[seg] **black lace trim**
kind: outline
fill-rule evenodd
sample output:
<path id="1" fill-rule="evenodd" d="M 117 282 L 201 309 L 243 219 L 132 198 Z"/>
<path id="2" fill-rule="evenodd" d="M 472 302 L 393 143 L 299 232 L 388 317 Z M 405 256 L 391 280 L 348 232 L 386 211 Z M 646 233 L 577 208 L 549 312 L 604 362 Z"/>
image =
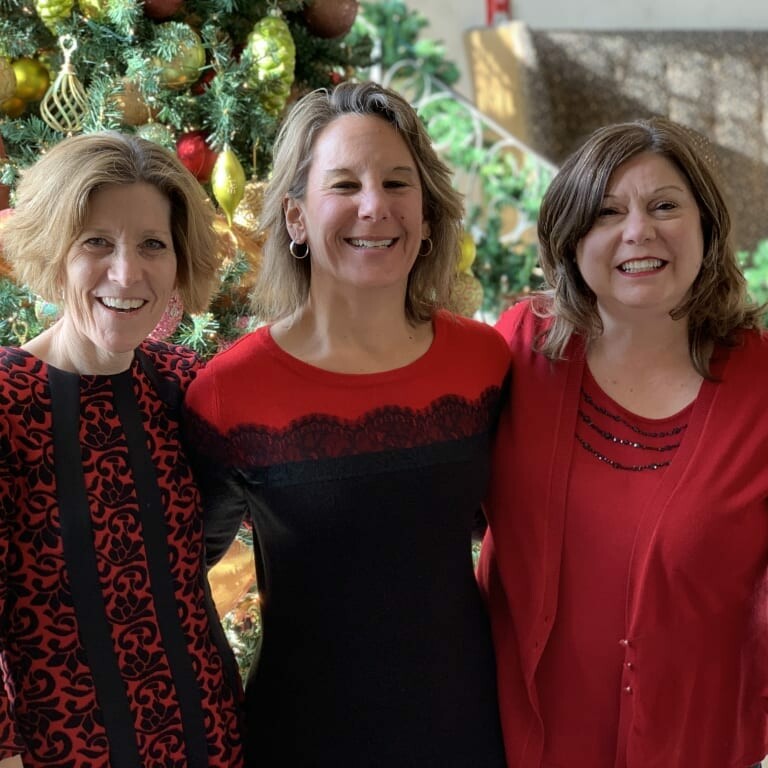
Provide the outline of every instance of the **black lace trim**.
<path id="1" fill-rule="evenodd" d="M 247 469 L 407 448 L 413 448 L 464 439 L 491 432 L 498 416 L 501 389 L 494 386 L 485 390 L 478 399 L 471 401 L 457 395 L 448 395 L 436 400 L 423 410 L 391 405 L 372 410 L 358 419 L 351 420 L 327 414 L 308 414 L 294 421 L 285 428 L 278 429 L 256 424 L 239 425 L 223 435 L 209 422 L 190 411 L 185 412 L 185 428 L 187 440 L 196 453 L 206 455 L 221 465 Z"/>

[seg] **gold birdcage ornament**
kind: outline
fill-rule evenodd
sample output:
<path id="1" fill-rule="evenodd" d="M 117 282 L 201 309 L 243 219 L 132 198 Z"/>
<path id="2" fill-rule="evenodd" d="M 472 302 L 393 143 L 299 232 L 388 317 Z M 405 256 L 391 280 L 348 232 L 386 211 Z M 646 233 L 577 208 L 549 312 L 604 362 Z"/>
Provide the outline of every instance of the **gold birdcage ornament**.
<path id="1" fill-rule="evenodd" d="M 82 126 L 82 121 L 88 107 L 88 103 L 84 87 L 77 77 L 71 62 L 72 55 L 77 48 L 77 40 L 71 35 L 67 34 L 59 37 L 59 44 L 64 56 L 64 63 L 55 80 L 48 89 L 41 102 L 40 109 L 40 116 L 50 127 L 64 133 L 70 134 L 80 130 Z"/>

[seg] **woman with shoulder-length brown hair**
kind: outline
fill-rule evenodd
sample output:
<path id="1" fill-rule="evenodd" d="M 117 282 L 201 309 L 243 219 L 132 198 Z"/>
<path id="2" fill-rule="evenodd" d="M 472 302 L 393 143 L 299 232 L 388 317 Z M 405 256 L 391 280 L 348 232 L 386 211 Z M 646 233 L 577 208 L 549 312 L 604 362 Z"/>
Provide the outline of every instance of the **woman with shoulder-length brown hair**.
<path id="1" fill-rule="evenodd" d="M 761 308 L 751 302 L 730 241 L 730 218 L 707 141 L 691 130 L 661 117 L 601 127 L 565 162 L 544 197 L 538 224 L 541 260 L 548 288 L 504 313 L 497 326 L 508 340 L 513 360 L 509 403 L 500 423 L 487 508 L 489 527 L 480 562 L 480 580 L 488 596 L 496 646 L 502 718 L 508 765 L 529 768 L 666 768 L 680 766 L 747 768 L 768 753 L 768 624 L 764 601 L 768 584 L 768 423 L 763 395 L 768 387 L 768 339 L 760 326 Z"/>
<path id="2" fill-rule="evenodd" d="M 260 657 L 246 687 L 247 764 L 255 767 L 314 766 L 501 768 L 504 762 L 498 719 L 493 652 L 487 620 L 473 573 L 471 542 L 473 519 L 485 492 L 491 433 L 509 357 L 504 342 L 492 328 L 443 310 L 457 261 L 462 204 L 414 109 L 399 95 L 374 83 L 350 83 L 304 96 L 289 113 L 276 143 L 272 176 L 261 218 L 270 233 L 254 301 L 269 323 L 217 356 L 189 390 L 187 420 L 206 503 L 211 558 L 223 552 L 245 514 L 253 522 L 262 605 L 263 642 Z"/>
<path id="3" fill-rule="evenodd" d="M 173 154 L 148 141 L 112 131 L 64 138 L 24 172 L 16 191 L 16 205 L 3 230 L 3 250 L 18 279 L 62 310 L 53 326 L 18 348 L 0 348 L 0 649 L 3 684 L 0 688 L 0 765 L 39 768 L 142 768 L 149 765 L 236 768 L 243 760 L 239 726 L 240 683 L 234 659 L 219 624 L 206 582 L 201 504 L 179 436 L 180 400 L 202 363 L 192 351 L 148 338 L 168 306 L 182 300 L 191 311 L 204 310 L 215 280 L 217 262 L 213 211 L 198 183 Z"/>

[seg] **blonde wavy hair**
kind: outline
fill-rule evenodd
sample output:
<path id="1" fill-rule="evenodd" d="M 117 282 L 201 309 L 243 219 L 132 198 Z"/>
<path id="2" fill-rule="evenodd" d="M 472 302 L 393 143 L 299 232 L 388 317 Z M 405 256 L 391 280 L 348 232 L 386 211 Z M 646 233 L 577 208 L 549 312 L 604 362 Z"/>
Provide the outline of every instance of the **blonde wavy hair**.
<path id="1" fill-rule="evenodd" d="M 105 185 L 122 185 L 140 182 L 151 184 L 169 200 L 171 207 L 171 228 L 177 263 L 177 289 L 186 309 L 193 312 L 203 311 L 207 306 L 215 284 L 218 262 L 218 241 L 213 226 L 214 211 L 201 186 L 175 155 L 153 142 L 114 131 L 103 131 L 65 138 L 41 156 L 37 162 L 24 171 L 16 190 L 14 213 L 8 219 L 3 232 L 3 251 L 17 278 L 45 300 L 59 303 L 65 280 L 65 262 L 71 245 L 84 226 L 91 194 Z"/>

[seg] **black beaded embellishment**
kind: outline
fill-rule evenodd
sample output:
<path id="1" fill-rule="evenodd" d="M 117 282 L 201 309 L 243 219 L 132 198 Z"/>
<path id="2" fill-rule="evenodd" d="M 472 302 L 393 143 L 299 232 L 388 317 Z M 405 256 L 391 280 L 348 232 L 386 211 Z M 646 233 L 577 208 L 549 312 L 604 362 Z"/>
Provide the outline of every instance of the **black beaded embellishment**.
<path id="1" fill-rule="evenodd" d="M 578 414 L 582 422 L 610 444 L 625 446 L 642 451 L 651 451 L 659 453 L 667 453 L 675 450 L 680 446 L 680 441 L 660 445 L 656 446 L 630 439 L 622 438 L 596 424 L 584 410 L 579 409 Z M 636 434 L 653 439 L 673 438 L 681 434 L 687 427 L 687 423 L 674 428 L 668 431 L 656 432 L 645 431 L 636 425 L 628 421 L 620 415 L 609 411 L 596 404 L 592 398 L 582 388 L 581 395 L 583 401 L 597 412 L 628 428 Z M 656 470 L 669 466 L 672 458 L 662 461 L 656 461 L 645 464 L 624 464 L 603 454 L 577 433 L 575 436 L 580 445 L 588 452 L 600 461 L 617 470 L 638 472 Z"/>

